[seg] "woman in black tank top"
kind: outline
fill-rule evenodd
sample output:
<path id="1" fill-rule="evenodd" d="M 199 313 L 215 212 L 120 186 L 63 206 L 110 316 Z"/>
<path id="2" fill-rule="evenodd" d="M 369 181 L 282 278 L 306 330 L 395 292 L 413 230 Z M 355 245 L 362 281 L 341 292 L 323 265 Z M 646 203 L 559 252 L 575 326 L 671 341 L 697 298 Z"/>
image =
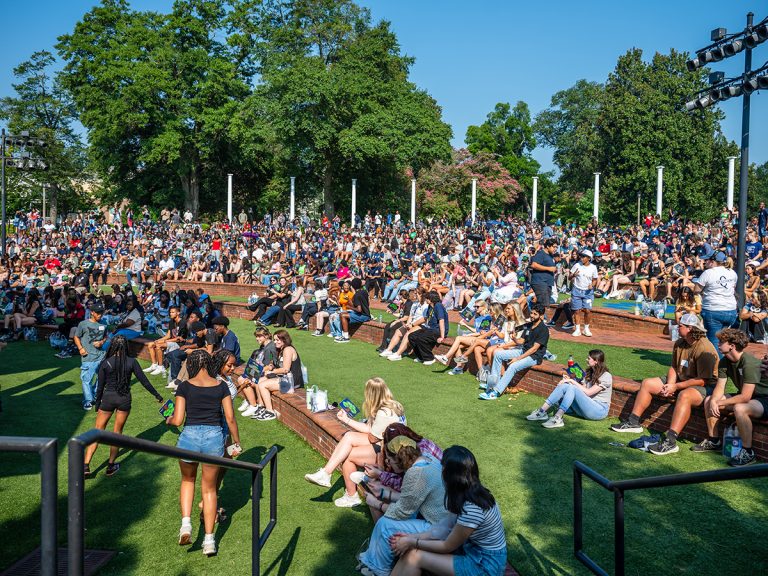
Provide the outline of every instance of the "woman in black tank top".
<path id="1" fill-rule="evenodd" d="M 128 342 L 124 336 L 115 336 L 112 340 L 106 354 L 98 369 L 98 383 L 95 401 L 95 406 L 97 411 L 95 429 L 104 430 L 112 417 L 113 411 L 117 413 L 114 428 L 115 433 L 121 434 L 131 409 L 132 398 L 130 390 L 131 379 L 134 375 L 146 390 L 156 398 L 157 402 L 163 404 L 163 398 L 150 383 L 136 360 L 127 356 Z M 106 475 L 111 476 L 119 470 L 120 465 L 115 462 L 118 452 L 118 446 L 110 446 L 110 452 Z M 98 446 L 98 442 L 88 446 L 85 453 L 84 464 L 84 474 L 86 478 L 91 476 L 89 464 Z"/>
<path id="2" fill-rule="evenodd" d="M 290 393 L 296 388 L 302 388 L 304 384 L 300 358 L 296 350 L 292 345 L 292 340 L 289 333 L 284 330 L 279 330 L 274 333 L 273 338 L 280 360 L 278 366 L 265 366 L 264 375 L 259 381 L 256 388 L 259 405 L 263 407 L 254 417 L 259 420 L 272 420 L 276 418 L 276 414 L 273 409 L 271 398 L 271 393 L 279 390 L 283 393 Z"/>

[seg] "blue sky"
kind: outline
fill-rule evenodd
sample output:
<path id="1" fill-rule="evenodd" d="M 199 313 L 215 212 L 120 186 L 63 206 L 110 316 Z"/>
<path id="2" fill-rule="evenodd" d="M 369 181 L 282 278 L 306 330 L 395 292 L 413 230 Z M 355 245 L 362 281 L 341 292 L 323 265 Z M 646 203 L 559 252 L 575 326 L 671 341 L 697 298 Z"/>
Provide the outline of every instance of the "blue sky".
<path id="1" fill-rule="evenodd" d="M 579 79 L 604 81 L 613 69 L 618 57 L 632 47 L 640 48 L 648 59 L 656 51 L 667 53 L 671 48 L 692 52 L 709 44 L 709 30 L 722 26 L 733 32 L 744 28 L 747 11 L 754 10 L 756 22 L 768 15 L 768 3 L 742 0 L 699 0 L 691 3 L 678 0 L 647 0 L 639 3 L 622 0 L 543 0 L 538 2 L 507 0 L 358 0 L 371 9 L 374 20 L 389 19 L 405 53 L 416 58 L 410 78 L 430 93 L 442 107 L 445 120 L 454 128 L 454 145 L 462 145 L 468 124 L 480 124 L 497 102 L 527 101 L 533 115 L 547 107 L 553 93 L 571 86 Z M 14 10 L 3 32 L 3 49 L 0 53 L 0 95 L 12 94 L 12 68 L 36 50 L 51 49 L 58 35 L 71 31 L 80 17 L 97 2 L 90 0 L 38 0 L 27 9 Z M 750 162 L 763 163 L 768 159 L 768 90 L 752 96 Z M 723 126 L 727 138 L 740 142 L 741 118 L 741 99 L 733 99 L 721 104 L 726 116 Z M 729 77 L 743 71 L 743 55 L 718 63 L 713 69 L 724 71 Z M 172 4 L 170 0 L 132 0 L 133 8 L 163 10 Z M 768 41 L 753 51 L 754 69 L 768 60 Z M 552 168 L 551 151 L 540 147 L 533 153 L 545 170 Z"/>

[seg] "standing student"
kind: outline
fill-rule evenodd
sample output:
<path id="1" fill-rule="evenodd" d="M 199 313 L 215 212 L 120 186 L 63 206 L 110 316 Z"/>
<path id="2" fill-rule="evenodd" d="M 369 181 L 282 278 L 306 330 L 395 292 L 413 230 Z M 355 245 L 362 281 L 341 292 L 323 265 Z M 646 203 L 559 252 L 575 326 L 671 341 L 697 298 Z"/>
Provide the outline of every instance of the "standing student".
<path id="1" fill-rule="evenodd" d="M 536 301 L 540 304 L 545 307 L 550 303 L 552 288 L 555 282 L 554 275 L 557 269 L 553 256 L 557 251 L 557 241 L 552 238 L 548 238 L 543 244 L 536 253 L 531 260 L 530 267 L 530 285 L 536 297 Z M 545 321 L 547 320 L 542 313 Z"/>
<path id="2" fill-rule="evenodd" d="M 176 392 L 176 404 L 174 412 L 166 421 L 171 426 L 184 425 L 176 447 L 212 456 L 222 457 L 225 449 L 225 439 L 222 427 L 222 410 L 229 430 L 236 444 L 240 444 L 239 432 L 234 417 L 231 397 L 227 384 L 216 379 L 213 357 L 204 350 L 195 350 L 188 355 L 187 364 L 189 379 L 181 382 Z M 214 530 L 217 512 L 217 494 L 216 490 L 219 467 L 203 463 L 201 485 L 205 534 L 202 545 L 204 555 L 212 555 L 216 553 Z M 179 536 L 179 545 L 186 545 L 192 542 L 191 514 L 198 464 L 192 461 L 180 460 L 181 475 L 180 504 L 182 520 Z M 241 451 L 234 450 L 232 456 L 236 457 Z"/>
<path id="3" fill-rule="evenodd" d="M 583 336 L 592 337 L 589 325 L 594 298 L 594 290 L 598 281 L 598 274 L 597 267 L 592 263 L 593 253 L 589 250 L 583 250 L 580 255 L 580 261 L 573 265 L 570 271 L 570 276 L 572 280 L 571 305 L 575 326 L 572 336 L 577 337 L 582 335 L 580 324 L 584 325 Z"/>
<path id="4" fill-rule="evenodd" d="M 718 348 L 717 334 L 720 330 L 731 327 L 736 321 L 738 317 L 737 302 L 735 292 L 737 281 L 737 274 L 731 269 L 726 267 L 727 256 L 722 252 L 714 252 L 711 248 L 702 256 L 702 260 L 707 260 L 707 268 L 694 282 L 694 291 L 702 296 L 702 310 L 701 314 L 707 337 L 716 349 Z"/>
<path id="5" fill-rule="evenodd" d="M 90 318 L 79 323 L 74 336 L 74 341 L 81 358 L 81 381 L 83 392 L 83 410 L 92 410 L 96 389 L 94 381 L 100 363 L 105 353 L 103 347 L 107 339 L 107 333 L 106 326 L 99 323 L 104 312 L 104 305 L 98 300 L 91 305 L 90 312 Z"/>
<path id="6" fill-rule="evenodd" d="M 95 401 L 95 406 L 97 413 L 95 428 L 103 431 L 116 410 L 116 418 L 114 426 L 114 433 L 122 434 L 123 429 L 131 410 L 132 398 L 130 388 L 132 376 L 135 376 L 142 385 L 159 403 L 163 403 L 163 398 L 151 384 L 135 359 L 128 356 L 128 341 L 122 336 L 117 336 L 111 340 L 105 359 L 100 363 L 98 370 L 98 386 Z M 115 462 L 118 454 L 118 446 L 110 446 L 109 460 L 106 472 L 106 476 L 113 476 L 121 466 Z M 89 465 L 95 452 L 98 447 L 98 443 L 92 443 L 86 450 L 84 462 L 84 477 L 90 477 L 91 473 Z"/>

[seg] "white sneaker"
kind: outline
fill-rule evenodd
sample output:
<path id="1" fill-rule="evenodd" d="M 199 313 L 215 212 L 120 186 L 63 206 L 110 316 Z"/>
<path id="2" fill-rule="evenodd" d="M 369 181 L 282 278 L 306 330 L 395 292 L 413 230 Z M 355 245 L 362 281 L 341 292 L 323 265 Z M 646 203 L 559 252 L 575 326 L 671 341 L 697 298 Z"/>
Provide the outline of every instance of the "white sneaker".
<path id="1" fill-rule="evenodd" d="M 172 381 L 169 381 L 165 388 L 175 390 L 177 389 L 177 385 L 176 385 L 174 380 L 170 380 Z"/>
<path id="2" fill-rule="evenodd" d="M 312 474 L 306 474 L 305 479 L 311 483 L 318 485 L 322 487 L 330 488 L 331 484 L 331 475 L 327 474 L 322 468 L 316 472 Z"/>
<path id="3" fill-rule="evenodd" d="M 168 376 L 166 370 L 163 366 L 159 366 L 152 374 L 156 376 L 164 377 Z"/>
<path id="4" fill-rule="evenodd" d="M 583 333 L 584 336 L 588 337 L 592 337 L 592 334 L 588 326 L 585 326 Z"/>
<path id="5" fill-rule="evenodd" d="M 349 474 L 351 475 L 349 476 L 350 480 L 356 484 L 360 484 L 362 482 L 366 479 L 366 476 L 364 472 L 360 471 L 355 471 Z"/>
<path id="6" fill-rule="evenodd" d="M 238 406 L 238 411 L 241 412 L 245 411 L 250 405 L 248 401 L 246 400 L 245 399 L 239 407 Z"/>
<path id="7" fill-rule="evenodd" d="M 402 359 L 402 357 L 400 354 L 395 353 L 393 354 L 389 355 L 387 359 L 391 361 L 398 361 Z"/>
<path id="8" fill-rule="evenodd" d="M 330 338 L 334 338 L 334 339 L 337 337 L 333 335 L 335 334 L 330 333 L 329 332 L 326 336 Z"/>
<path id="9" fill-rule="evenodd" d="M 564 425 L 563 416 L 553 416 L 541 425 L 547 429 L 563 427 Z"/>
<path id="10" fill-rule="evenodd" d="M 187 545 L 191 544 L 192 540 L 191 536 L 192 532 L 192 527 L 191 523 L 187 524 L 183 522 L 179 531 L 179 539 L 178 541 L 179 545 Z"/>
<path id="11" fill-rule="evenodd" d="M 572 334 L 573 335 L 571 336 L 578 337 L 582 336 L 582 334 L 579 326 L 578 325 Z"/>
<path id="12" fill-rule="evenodd" d="M 421 362 L 426 366 L 429 366 L 435 363 L 435 362 L 434 358 L 433 360 L 429 360 Z"/>
<path id="13" fill-rule="evenodd" d="M 154 363 L 152 363 L 149 367 L 144 369 L 144 372 L 148 373 L 152 373 L 157 367 L 158 369 L 158 365 Z"/>
<path id="14" fill-rule="evenodd" d="M 363 502 L 356 491 L 353 495 L 349 495 L 345 492 L 343 496 L 334 500 L 334 504 L 338 507 L 343 508 L 349 508 L 354 507 L 359 505 Z"/>
<path id="15" fill-rule="evenodd" d="M 544 421 L 549 420 L 549 416 L 548 416 L 547 412 L 543 411 L 539 409 L 536 409 L 525 418 L 529 421 Z"/>
<path id="16" fill-rule="evenodd" d="M 384 357 L 388 357 L 392 355 L 393 355 L 393 351 L 386 349 L 380 353 L 379 356 Z"/>
<path id="17" fill-rule="evenodd" d="M 250 417 L 254 415 L 258 410 L 258 407 L 254 405 L 251 405 L 242 412 L 242 416 L 245 417 Z"/>
<path id="18" fill-rule="evenodd" d="M 207 556 L 211 556 L 216 554 L 216 544 L 213 535 L 205 535 L 202 545 L 202 550 L 203 554 Z"/>

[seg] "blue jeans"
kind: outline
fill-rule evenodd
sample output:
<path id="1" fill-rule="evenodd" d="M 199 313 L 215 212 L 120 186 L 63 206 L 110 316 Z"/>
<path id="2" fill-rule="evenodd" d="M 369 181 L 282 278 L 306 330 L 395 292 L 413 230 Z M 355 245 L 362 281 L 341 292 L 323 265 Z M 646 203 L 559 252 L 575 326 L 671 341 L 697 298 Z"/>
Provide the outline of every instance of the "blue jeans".
<path id="1" fill-rule="evenodd" d="M 714 346 L 720 358 L 723 356 L 718 349 L 719 341 L 715 334 L 721 330 L 730 327 L 737 321 L 737 310 L 723 311 L 711 311 L 704 308 L 701 313 L 703 323 L 707 333 L 707 337 Z"/>
<path id="2" fill-rule="evenodd" d="M 340 318 L 340 313 L 335 313 L 330 316 L 330 333 L 335 337 L 342 337 L 342 328 Z"/>
<path id="3" fill-rule="evenodd" d="M 359 313 L 353 310 L 349 310 L 349 318 L 350 324 L 362 324 L 372 319 L 370 316 Z"/>
<path id="4" fill-rule="evenodd" d="M 83 404 L 93 404 L 96 392 L 96 383 L 95 379 L 101 360 L 97 361 L 87 362 L 82 362 L 81 367 L 81 381 L 83 392 Z"/>
<path id="5" fill-rule="evenodd" d="M 266 311 L 259 320 L 264 324 L 267 325 L 271 324 L 272 321 L 277 315 L 282 308 L 281 306 L 275 305 L 266 310 Z"/>
<path id="6" fill-rule="evenodd" d="M 523 354 L 523 350 L 519 348 L 499 350 L 495 352 L 493 362 L 490 379 L 497 381 L 492 387 L 490 381 L 488 391 L 494 390 L 500 395 L 502 394 L 517 373 L 538 364 L 536 360 L 530 356 L 514 362 L 508 366 L 503 376 L 500 377 L 502 365 L 503 361 L 517 358 Z"/>
<path id="7" fill-rule="evenodd" d="M 397 559 L 389 544 L 389 538 L 396 533 L 400 532 L 410 534 L 425 532 L 431 528 L 431 524 L 426 520 L 414 518 L 405 520 L 395 520 L 383 515 L 376 523 L 371 534 L 368 549 L 360 555 L 360 560 L 377 576 L 389 575 Z"/>
<path id="8" fill-rule="evenodd" d="M 123 328 L 118 330 L 113 333 L 107 335 L 106 341 L 102 348 L 105 352 L 108 349 L 112 339 L 116 336 L 121 336 L 125 337 L 129 341 L 139 337 L 143 335 L 143 332 L 132 330 L 127 328 Z"/>
<path id="9" fill-rule="evenodd" d="M 559 404 L 559 409 L 568 412 L 589 420 L 602 420 L 607 416 L 609 407 L 596 401 L 590 397 L 580 388 L 571 384 L 561 383 L 556 386 L 545 402 L 550 405 Z"/>

